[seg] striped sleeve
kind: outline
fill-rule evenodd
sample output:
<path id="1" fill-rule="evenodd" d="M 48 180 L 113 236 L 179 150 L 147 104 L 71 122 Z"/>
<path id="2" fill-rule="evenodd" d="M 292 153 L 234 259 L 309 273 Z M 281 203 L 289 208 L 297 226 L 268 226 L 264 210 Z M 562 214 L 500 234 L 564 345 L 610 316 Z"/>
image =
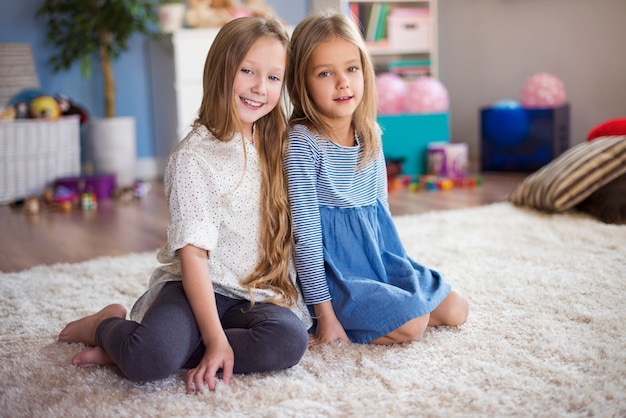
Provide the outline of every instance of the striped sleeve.
<path id="1" fill-rule="evenodd" d="M 295 249 L 295 264 L 305 303 L 310 304 L 317 304 L 331 299 L 325 275 L 324 267 L 322 233 L 316 186 L 316 169 L 320 151 L 313 139 L 306 130 L 297 127 L 289 131 L 289 146 L 283 161 L 289 190 L 289 197 L 292 213 L 293 233 Z"/>

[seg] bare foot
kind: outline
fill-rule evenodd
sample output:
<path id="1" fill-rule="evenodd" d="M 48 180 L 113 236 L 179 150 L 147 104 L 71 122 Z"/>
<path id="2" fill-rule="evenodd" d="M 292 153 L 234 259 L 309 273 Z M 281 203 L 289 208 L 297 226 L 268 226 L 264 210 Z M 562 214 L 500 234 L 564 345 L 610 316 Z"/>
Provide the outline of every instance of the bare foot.
<path id="1" fill-rule="evenodd" d="M 126 318 L 126 311 L 125 307 L 119 304 L 112 304 L 107 306 L 97 313 L 87 316 L 75 321 L 68 323 L 59 335 L 58 340 L 62 342 L 81 342 L 90 346 L 95 346 L 95 332 L 98 325 L 104 320 L 111 317 Z"/>
<path id="2" fill-rule="evenodd" d="M 86 351 L 84 351 L 77 354 L 72 358 L 72 364 L 78 367 L 83 367 L 102 366 L 106 365 L 115 364 L 113 362 L 104 350 L 100 347 L 96 347 Z"/>

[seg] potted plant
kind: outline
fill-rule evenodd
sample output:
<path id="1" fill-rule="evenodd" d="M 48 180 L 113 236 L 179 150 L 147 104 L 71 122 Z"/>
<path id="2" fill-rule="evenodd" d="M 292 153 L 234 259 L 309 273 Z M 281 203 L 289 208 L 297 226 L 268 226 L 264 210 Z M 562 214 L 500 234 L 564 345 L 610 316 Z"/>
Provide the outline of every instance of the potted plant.
<path id="1" fill-rule="evenodd" d="M 162 33 L 170 33 L 182 28 L 186 9 L 186 0 L 160 0 L 160 3 L 158 7 L 158 14 Z"/>
<path id="2" fill-rule="evenodd" d="M 105 118 L 99 119 L 93 118 L 90 124 L 90 139 L 95 169 L 99 172 L 116 174 L 118 187 L 130 186 L 135 181 L 136 159 L 135 120 L 131 117 L 124 118 L 116 116 L 116 87 L 113 69 L 113 64 L 123 52 L 127 51 L 130 38 L 136 34 L 150 34 L 157 22 L 154 6 L 154 0 L 45 0 L 37 12 L 37 17 L 45 19 L 47 26 L 46 35 L 48 42 L 58 51 L 48 59 L 55 72 L 68 69 L 75 64 L 80 64 L 81 72 L 85 77 L 90 77 L 94 56 L 98 57 L 102 74 L 105 111 Z M 99 137 L 107 134 L 111 130 L 110 137 Z"/>

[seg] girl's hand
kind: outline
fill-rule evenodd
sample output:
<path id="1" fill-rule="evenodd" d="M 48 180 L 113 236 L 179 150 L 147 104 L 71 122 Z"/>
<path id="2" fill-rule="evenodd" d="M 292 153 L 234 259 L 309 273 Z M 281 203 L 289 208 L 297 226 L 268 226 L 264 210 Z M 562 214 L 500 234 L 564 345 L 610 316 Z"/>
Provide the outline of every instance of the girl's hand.
<path id="1" fill-rule="evenodd" d="M 339 340 L 341 340 L 349 343 L 350 341 L 341 324 L 337 318 L 334 312 L 331 301 L 327 301 L 313 306 L 318 320 L 316 334 L 309 341 L 309 347 L 327 344 Z"/>
<path id="2" fill-rule="evenodd" d="M 222 381 L 227 384 L 230 384 L 233 372 L 234 360 L 234 353 L 224 334 L 224 337 L 207 345 L 206 350 L 199 364 L 194 368 L 189 370 L 185 377 L 185 381 L 187 393 L 200 393 L 205 382 L 211 392 L 216 390 L 216 376 L 219 370 L 222 369 Z"/>
<path id="3" fill-rule="evenodd" d="M 185 382 L 188 393 L 200 393 L 205 382 L 211 392 L 216 388 L 216 374 L 222 368 L 222 380 L 229 385 L 233 372 L 234 354 L 222 327 L 217 307 L 214 290 L 208 270 L 207 251 L 189 244 L 178 250 L 181 261 L 182 280 L 185 293 L 193 312 L 205 346 L 205 352 L 199 364 L 194 368 L 188 371 L 185 378 Z"/>
<path id="4" fill-rule="evenodd" d="M 309 343 L 309 348 L 322 345 L 334 342 L 339 340 L 351 343 L 345 331 L 339 322 L 335 321 L 327 324 L 319 320 L 318 323 L 316 334 L 310 338 Z"/>

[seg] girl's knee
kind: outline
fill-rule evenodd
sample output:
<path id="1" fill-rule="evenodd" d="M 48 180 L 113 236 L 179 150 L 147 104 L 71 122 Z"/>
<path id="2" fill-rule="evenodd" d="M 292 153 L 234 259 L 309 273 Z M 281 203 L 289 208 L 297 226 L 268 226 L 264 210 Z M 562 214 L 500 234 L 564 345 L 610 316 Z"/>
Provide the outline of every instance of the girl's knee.
<path id="1" fill-rule="evenodd" d="M 429 315 L 427 314 L 414 319 L 406 323 L 404 327 L 404 332 L 406 337 L 406 341 L 416 341 L 421 339 L 428 325 L 429 319 Z"/>
<path id="2" fill-rule="evenodd" d="M 179 371 L 182 367 L 177 361 L 176 363 L 170 358 L 166 358 L 163 356 L 144 356 L 124 365 L 120 365 L 119 367 L 123 375 L 128 379 L 135 382 L 149 382 L 164 379 Z"/>
<path id="3" fill-rule="evenodd" d="M 454 290 L 453 289 L 443 301 L 431 314 L 429 325 L 434 326 L 446 325 L 447 326 L 458 326 L 462 324 L 467 320 L 469 313 L 469 303 L 467 298 L 463 295 Z"/>
<path id="4" fill-rule="evenodd" d="M 291 367 L 299 362 L 304 355 L 308 347 L 309 338 L 308 333 L 301 320 L 294 316 L 294 320 L 284 321 L 281 325 L 280 333 L 277 334 L 280 338 L 284 360 L 283 368 Z"/>
<path id="5" fill-rule="evenodd" d="M 287 349 L 286 362 L 283 368 L 288 368 L 297 364 L 303 357 L 308 347 L 309 339 L 308 332 L 300 321 L 297 327 L 292 328 L 286 336 L 288 340 Z"/>
<path id="6" fill-rule="evenodd" d="M 452 304 L 449 314 L 449 321 L 448 325 L 455 326 L 461 325 L 466 322 L 469 315 L 469 301 L 465 296 L 455 292 L 455 297 L 454 304 Z"/>
<path id="7" fill-rule="evenodd" d="M 421 339 L 428 325 L 430 315 L 428 314 L 412 319 L 377 341 L 376 343 L 385 344 L 393 344 L 414 341 Z"/>
<path id="8" fill-rule="evenodd" d="M 280 370 L 292 367 L 298 363 L 304 355 L 308 347 L 308 333 L 302 321 L 293 313 L 286 309 L 279 315 L 275 315 L 265 320 L 255 329 L 254 346 L 243 347 L 242 353 L 248 353 L 244 369 L 264 372 Z M 236 359 L 235 367 L 238 368 Z M 249 360 L 252 364 L 247 364 Z"/>

